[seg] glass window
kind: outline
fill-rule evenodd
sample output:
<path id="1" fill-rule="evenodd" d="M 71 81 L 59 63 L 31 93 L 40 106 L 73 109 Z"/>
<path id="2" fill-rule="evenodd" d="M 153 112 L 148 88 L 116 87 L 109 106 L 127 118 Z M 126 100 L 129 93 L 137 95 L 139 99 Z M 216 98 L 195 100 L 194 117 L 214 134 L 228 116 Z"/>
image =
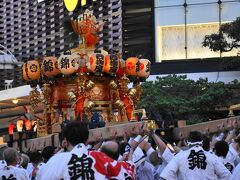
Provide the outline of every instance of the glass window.
<path id="1" fill-rule="evenodd" d="M 219 31 L 219 22 L 223 23 L 235 20 L 240 14 L 240 2 L 228 0 L 222 0 L 221 7 L 216 0 L 170 0 L 156 0 L 155 3 L 155 33 L 156 61 L 160 62 L 163 60 L 193 59 L 200 58 L 205 58 L 218 57 L 220 56 L 219 52 L 213 52 L 208 48 L 202 47 L 202 42 L 205 36 L 209 34 L 216 33 Z M 221 54 L 224 56 L 236 56 L 238 50 L 235 50 L 230 52 Z M 183 6 L 186 1 L 187 6 Z"/>

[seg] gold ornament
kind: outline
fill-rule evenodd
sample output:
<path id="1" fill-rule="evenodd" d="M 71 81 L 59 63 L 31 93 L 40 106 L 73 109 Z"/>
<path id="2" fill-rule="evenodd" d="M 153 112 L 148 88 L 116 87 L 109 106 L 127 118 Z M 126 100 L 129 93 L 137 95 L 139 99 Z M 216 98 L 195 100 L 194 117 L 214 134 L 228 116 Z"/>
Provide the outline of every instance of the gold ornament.
<path id="1" fill-rule="evenodd" d="M 40 102 L 40 93 L 37 89 L 37 87 L 35 87 L 30 93 L 30 103 L 34 111 L 36 107 L 37 107 Z"/>
<path id="2" fill-rule="evenodd" d="M 86 84 L 86 90 L 88 90 L 92 89 L 95 85 L 95 83 L 93 81 L 89 80 Z"/>
<path id="3" fill-rule="evenodd" d="M 114 104 L 117 108 L 122 109 L 124 106 L 124 102 L 120 100 L 118 100 L 114 102 Z"/>
<path id="4" fill-rule="evenodd" d="M 46 105 L 49 105 L 51 100 L 51 94 L 52 90 L 51 89 L 50 84 L 43 84 L 42 92 L 43 98 L 42 103 Z"/>
<path id="5" fill-rule="evenodd" d="M 74 101 L 76 101 L 76 96 L 74 92 L 72 91 L 68 92 L 68 94 L 69 100 Z"/>
<path id="6" fill-rule="evenodd" d="M 132 98 L 136 95 L 137 91 L 136 89 L 132 88 L 128 91 L 129 96 L 133 97 Z"/>
<path id="7" fill-rule="evenodd" d="M 82 92 L 80 93 L 84 93 L 86 91 L 87 87 L 86 88 L 86 83 L 88 79 L 86 75 L 82 73 L 80 73 L 78 74 L 77 85 L 77 91 Z M 88 83 L 88 88 L 90 88 L 91 87 L 93 82 L 91 83 L 92 82 Z"/>
<path id="8" fill-rule="evenodd" d="M 47 135 L 48 133 L 47 134 L 47 129 L 46 122 L 42 119 L 38 119 L 37 122 L 37 137 L 43 137 Z"/>
<path id="9" fill-rule="evenodd" d="M 110 88 L 114 90 L 115 90 L 119 87 L 118 86 L 114 80 L 111 80 L 109 84 Z"/>
<path id="10" fill-rule="evenodd" d="M 153 130 L 157 128 L 157 126 L 154 120 L 149 120 L 151 121 L 147 121 L 147 126 L 148 130 Z"/>
<path id="11" fill-rule="evenodd" d="M 120 88 L 118 89 L 122 92 L 120 93 L 126 94 L 128 91 L 128 85 L 130 82 L 130 80 L 126 77 L 125 73 L 119 80 L 119 82 L 118 80 L 119 86 Z"/>
<path id="12" fill-rule="evenodd" d="M 87 109 L 92 109 L 94 106 L 95 105 L 93 101 L 88 101 L 87 105 Z"/>

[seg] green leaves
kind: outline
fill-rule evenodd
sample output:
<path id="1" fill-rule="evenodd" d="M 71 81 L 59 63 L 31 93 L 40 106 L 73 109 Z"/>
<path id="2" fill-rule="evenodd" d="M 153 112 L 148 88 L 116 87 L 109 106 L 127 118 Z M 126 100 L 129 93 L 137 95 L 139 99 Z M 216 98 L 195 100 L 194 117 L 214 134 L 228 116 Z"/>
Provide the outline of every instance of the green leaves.
<path id="1" fill-rule="evenodd" d="M 236 20 L 230 23 L 226 23 L 221 25 L 220 29 L 218 34 L 214 33 L 210 35 L 206 35 L 202 44 L 205 47 L 209 47 L 209 49 L 213 51 L 228 52 L 232 50 L 234 48 L 239 48 L 240 46 L 240 18 L 239 16 Z"/>
<path id="2" fill-rule="evenodd" d="M 216 112 L 216 108 L 222 107 L 226 106 L 227 103 L 231 97 L 231 92 L 224 83 L 220 82 L 215 83 L 213 82 L 208 82 L 208 79 L 200 79 L 197 81 L 190 80 L 185 76 L 170 75 L 163 77 L 157 77 L 155 82 L 151 81 L 142 83 L 142 87 L 141 106 L 149 112 L 158 112 L 165 117 L 172 117 L 171 121 L 172 120 L 185 119 L 191 119 L 191 117 L 197 121 L 196 118 L 201 119 L 206 119 L 212 118 L 212 113 Z"/>

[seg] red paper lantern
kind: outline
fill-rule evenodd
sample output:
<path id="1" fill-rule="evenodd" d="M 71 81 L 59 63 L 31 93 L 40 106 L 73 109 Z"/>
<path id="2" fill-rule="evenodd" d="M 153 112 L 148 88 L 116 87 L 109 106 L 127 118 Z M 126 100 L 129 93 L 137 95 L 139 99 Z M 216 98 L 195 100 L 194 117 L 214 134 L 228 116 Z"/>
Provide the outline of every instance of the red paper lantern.
<path id="1" fill-rule="evenodd" d="M 32 122 L 30 120 L 26 119 L 24 121 L 25 126 L 27 131 L 30 131 L 32 127 Z"/>
<path id="2" fill-rule="evenodd" d="M 56 76 L 58 73 L 59 75 L 58 63 L 57 58 L 53 56 L 48 56 L 50 57 L 44 57 L 42 65 L 42 70 L 44 75 L 49 77 Z"/>
<path id="3" fill-rule="evenodd" d="M 30 81 L 35 80 L 40 78 L 40 66 L 39 62 L 35 60 L 30 60 L 32 61 L 27 61 L 27 62 L 23 64 L 22 68 L 23 74 L 23 79 L 27 81 Z"/>
<path id="4" fill-rule="evenodd" d="M 139 60 L 140 64 L 140 68 L 138 69 L 140 69 L 137 74 L 140 78 L 141 77 L 145 78 L 149 77 L 150 73 L 151 62 L 149 60 L 145 59 L 141 59 Z"/>
<path id="5" fill-rule="evenodd" d="M 10 125 L 9 123 L 8 132 L 11 136 L 14 132 L 14 128 L 15 126 L 12 122 Z"/>
<path id="6" fill-rule="evenodd" d="M 113 54 L 109 54 L 111 55 L 106 55 L 105 58 L 104 72 L 105 72 L 109 74 L 115 75 L 117 71 L 119 68 L 120 61 L 117 55 Z"/>
<path id="7" fill-rule="evenodd" d="M 127 75 L 132 76 L 137 76 L 137 74 L 140 69 L 140 63 L 138 58 L 134 57 L 131 57 L 126 60 L 126 64 L 125 71 Z"/>

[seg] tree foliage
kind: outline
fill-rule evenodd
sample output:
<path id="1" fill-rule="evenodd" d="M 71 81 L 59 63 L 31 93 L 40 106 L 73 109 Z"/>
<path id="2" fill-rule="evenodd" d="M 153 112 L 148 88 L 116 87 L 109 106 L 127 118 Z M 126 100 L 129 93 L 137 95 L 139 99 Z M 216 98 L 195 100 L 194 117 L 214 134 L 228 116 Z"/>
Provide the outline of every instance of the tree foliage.
<path id="1" fill-rule="evenodd" d="M 219 30 L 219 33 L 214 33 L 210 35 L 206 35 L 202 44 L 204 47 L 208 47 L 213 51 L 228 52 L 232 50 L 234 48 L 239 48 L 240 46 L 240 17 L 238 17 L 235 21 L 228 23 L 222 24 Z"/>
<path id="2" fill-rule="evenodd" d="M 148 81 L 142 84 L 142 94 L 140 104 L 144 108 L 149 112 L 155 112 L 160 113 L 163 117 L 163 119 L 173 120 L 186 119 L 184 120 L 191 119 L 208 120 L 209 118 L 213 118 L 213 112 L 216 112 L 216 108 L 224 107 L 229 101 L 231 97 L 231 93 L 224 83 L 220 82 L 209 82 L 208 79 L 200 79 L 196 81 L 188 79 L 185 75 L 181 76 L 174 75 L 170 75 L 165 77 L 157 77 L 155 81 Z"/>

